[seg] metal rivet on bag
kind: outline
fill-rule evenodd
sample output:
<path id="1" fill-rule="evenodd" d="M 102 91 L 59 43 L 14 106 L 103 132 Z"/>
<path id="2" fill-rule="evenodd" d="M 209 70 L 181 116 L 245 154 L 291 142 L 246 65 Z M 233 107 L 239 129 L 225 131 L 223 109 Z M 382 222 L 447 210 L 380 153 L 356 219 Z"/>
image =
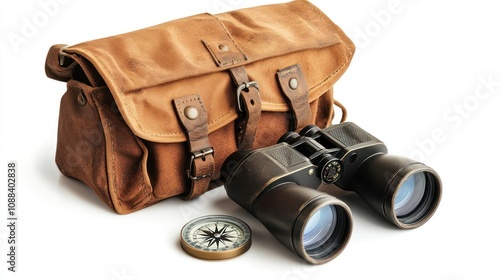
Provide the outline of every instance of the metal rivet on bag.
<path id="1" fill-rule="evenodd" d="M 78 94 L 77 99 L 78 102 L 80 104 L 78 105 L 85 106 L 87 102 L 87 100 L 85 96 L 83 91 L 82 91 Z"/>
<path id="2" fill-rule="evenodd" d="M 191 120 L 193 120 L 197 118 L 199 114 L 198 110 L 195 107 L 189 106 L 185 108 L 184 113 L 187 118 Z"/>
<path id="3" fill-rule="evenodd" d="M 223 44 L 221 44 L 218 46 L 219 50 L 220 50 L 224 52 L 225 52 L 229 51 L 229 47 Z"/>
<path id="4" fill-rule="evenodd" d="M 295 90 L 296 89 L 298 88 L 298 80 L 295 78 L 291 78 L 289 81 L 289 86 L 290 88 Z"/>

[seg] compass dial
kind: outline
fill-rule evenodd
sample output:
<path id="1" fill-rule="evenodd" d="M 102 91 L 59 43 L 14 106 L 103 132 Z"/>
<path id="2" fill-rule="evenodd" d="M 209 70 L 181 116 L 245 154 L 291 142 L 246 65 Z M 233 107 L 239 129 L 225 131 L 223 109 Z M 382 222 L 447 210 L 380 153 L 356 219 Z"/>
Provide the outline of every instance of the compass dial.
<path id="1" fill-rule="evenodd" d="M 211 215 L 198 218 L 191 221 L 184 226 L 181 231 L 181 246 L 186 252 L 198 258 L 215 260 L 231 258 L 239 255 L 247 251 L 251 244 L 251 231 L 248 225 L 242 221 L 234 217 L 222 215 Z"/>

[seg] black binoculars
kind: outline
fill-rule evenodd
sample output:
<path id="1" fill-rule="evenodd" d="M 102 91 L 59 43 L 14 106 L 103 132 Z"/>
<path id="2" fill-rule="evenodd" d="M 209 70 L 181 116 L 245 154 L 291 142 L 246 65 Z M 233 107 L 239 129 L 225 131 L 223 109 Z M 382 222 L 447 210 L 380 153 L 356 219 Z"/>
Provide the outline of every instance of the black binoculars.
<path id="1" fill-rule="evenodd" d="M 347 205 L 340 200 L 316 189 L 323 184 L 333 184 L 342 189 L 355 192 L 360 196 L 377 212 L 398 227 L 406 229 L 418 227 L 428 221 L 438 206 L 441 195 L 441 181 L 438 175 L 432 168 L 408 158 L 387 154 L 387 147 L 382 142 L 353 123 L 348 122 L 321 129 L 313 125 L 305 127 L 300 133 L 289 132 L 282 136 L 277 144 L 269 147 L 255 150 L 236 152 L 229 156 L 223 164 L 221 175 L 228 196 L 262 222 L 271 233 L 283 244 L 308 262 L 314 264 L 321 264 L 331 260 L 343 251 L 349 240 L 352 230 L 352 215 Z"/>

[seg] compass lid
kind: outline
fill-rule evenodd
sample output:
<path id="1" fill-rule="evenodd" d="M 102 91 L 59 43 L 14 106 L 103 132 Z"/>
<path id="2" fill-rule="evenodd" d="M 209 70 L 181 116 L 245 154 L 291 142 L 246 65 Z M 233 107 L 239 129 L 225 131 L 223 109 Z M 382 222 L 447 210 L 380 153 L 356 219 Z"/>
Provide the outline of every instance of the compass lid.
<path id="1" fill-rule="evenodd" d="M 194 219 L 186 224 L 181 230 L 181 247 L 189 254 L 197 258 L 213 260 L 218 260 L 231 258 L 242 254 L 250 248 L 251 244 L 251 231 L 249 226 L 244 222 L 234 217 L 225 215 L 209 215 Z"/>

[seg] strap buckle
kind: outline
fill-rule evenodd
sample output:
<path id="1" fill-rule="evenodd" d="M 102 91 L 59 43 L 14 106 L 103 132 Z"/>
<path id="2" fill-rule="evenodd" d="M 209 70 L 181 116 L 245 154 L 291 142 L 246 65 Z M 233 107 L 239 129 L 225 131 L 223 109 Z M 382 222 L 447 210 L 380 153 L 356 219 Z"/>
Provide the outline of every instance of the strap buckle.
<path id="1" fill-rule="evenodd" d="M 201 149 L 201 150 L 193 152 L 190 157 L 189 163 L 186 170 L 187 174 L 188 177 L 193 180 L 196 180 L 208 177 L 211 177 L 213 174 L 213 172 L 196 176 L 196 174 L 193 174 L 193 167 L 195 159 L 202 158 L 204 161 L 207 155 L 213 155 L 214 151 L 213 147 L 209 148 Z"/>
<path id="2" fill-rule="evenodd" d="M 255 87 L 258 91 L 259 89 L 259 87 L 257 82 L 253 81 L 249 82 L 243 82 L 237 89 L 237 98 L 238 108 L 239 112 L 244 113 L 244 112 L 241 105 L 241 93 L 243 90 L 247 90 L 251 87 Z"/>

